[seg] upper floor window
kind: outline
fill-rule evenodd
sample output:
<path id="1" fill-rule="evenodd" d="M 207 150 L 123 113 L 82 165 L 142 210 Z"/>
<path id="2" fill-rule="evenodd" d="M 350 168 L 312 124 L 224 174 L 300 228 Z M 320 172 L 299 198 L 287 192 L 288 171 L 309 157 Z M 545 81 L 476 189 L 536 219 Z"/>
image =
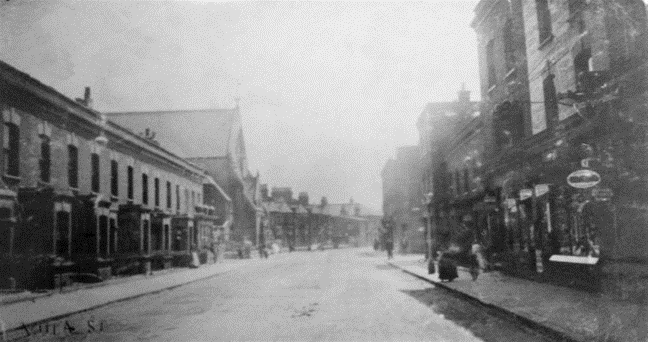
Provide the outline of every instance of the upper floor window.
<path id="1" fill-rule="evenodd" d="M 3 111 L 4 126 L 3 127 L 3 140 L 5 175 L 18 177 L 20 173 L 19 161 L 20 137 L 20 117 L 13 108 L 8 110 Z"/>
<path id="2" fill-rule="evenodd" d="M 551 15 L 549 7 L 548 0 L 536 0 L 536 8 L 538 24 L 539 37 L 540 45 L 552 37 L 552 32 Z"/>
<path id="3" fill-rule="evenodd" d="M 146 205 L 148 204 L 148 175 L 144 173 L 142 175 L 142 203 Z"/>
<path id="4" fill-rule="evenodd" d="M 100 191 L 100 158 L 98 153 L 92 153 L 91 156 L 91 188 L 92 192 L 97 193 L 101 192 Z"/>
<path id="5" fill-rule="evenodd" d="M 181 201 L 180 190 L 180 186 L 178 185 L 176 185 L 176 210 L 179 211 L 181 207 Z"/>
<path id="6" fill-rule="evenodd" d="M 71 188 L 78 189 L 78 147 L 74 145 L 68 145 L 68 184 Z"/>
<path id="7" fill-rule="evenodd" d="M 39 161 L 40 173 L 40 178 L 42 182 L 49 183 L 50 181 L 51 157 L 50 138 L 46 136 L 41 136 L 41 142 L 40 146 L 41 156 Z"/>
<path id="8" fill-rule="evenodd" d="M 488 71 L 488 82 L 489 88 L 494 86 L 497 81 L 495 63 L 494 47 L 495 41 L 493 38 L 488 43 L 486 47 L 486 60 Z"/>
<path id="9" fill-rule="evenodd" d="M 465 168 L 463 174 L 464 192 L 468 193 L 469 191 L 470 193 L 470 173 L 468 168 Z"/>
<path id="10" fill-rule="evenodd" d="M 119 195 L 119 188 L 118 183 L 119 185 L 118 170 L 118 162 L 115 160 L 111 160 L 111 193 L 114 197 Z"/>
<path id="11" fill-rule="evenodd" d="M 154 205 L 157 207 L 161 206 L 160 205 L 160 184 L 159 179 L 157 176 L 154 180 L 154 197 L 155 195 L 154 201 Z"/>
<path id="12" fill-rule="evenodd" d="M 554 74 L 548 74 L 543 81 L 543 86 L 544 100 L 546 120 L 548 125 L 553 125 L 558 117 L 558 111 L 559 111 L 556 91 L 554 81 Z"/>
<path id="13" fill-rule="evenodd" d="M 166 184 L 166 205 L 169 210 L 172 206 L 172 195 L 171 191 L 172 187 L 170 181 L 167 181 Z"/>
<path id="14" fill-rule="evenodd" d="M 40 177 L 41 182 L 50 183 L 51 159 L 51 150 L 50 146 L 51 130 L 51 126 L 46 122 L 41 122 L 38 126 L 38 132 L 41 139 L 41 143 L 40 148 L 41 156 L 39 161 Z"/>
<path id="15" fill-rule="evenodd" d="M 504 25 L 503 32 L 504 54 L 507 72 L 515 68 L 515 38 L 513 32 L 513 27 L 512 20 L 508 19 Z"/>
<path id="16" fill-rule="evenodd" d="M 134 171 L 133 166 L 128 166 L 127 169 L 127 195 L 128 199 L 133 200 L 134 196 Z"/>

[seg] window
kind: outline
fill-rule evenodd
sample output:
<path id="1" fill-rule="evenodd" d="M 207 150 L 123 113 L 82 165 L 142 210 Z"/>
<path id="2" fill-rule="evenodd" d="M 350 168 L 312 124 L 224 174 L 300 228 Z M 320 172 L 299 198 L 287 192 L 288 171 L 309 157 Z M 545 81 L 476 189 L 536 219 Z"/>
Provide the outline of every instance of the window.
<path id="1" fill-rule="evenodd" d="M 550 10 L 548 4 L 548 0 L 536 0 L 536 7 L 538 23 L 538 27 L 540 44 L 542 44 L 546 41 L 552 37 L 551 17 Z"/>
<path id="2" fill-rule="evenodd" d="M 466 168 L 463 173 L 464 192 L 470 192 L 470 183 L 469 170 L 470 169 Z"/>
<path id="3" fill-rule="evenodd" d="M 505 60 L 507 72 L 515 68 L 515 50 L 514 46 L 515 38 L 513 34 L 513 26 L 512 22 L 509 18 L 504 25 L 503 37 Z"/>
<path id="4" fill-rule="evenodd" d="M 191 191 L 191 209 L 195 208 L 196 203 L 195 192 L 193 191 Z"/>
<path id="5" fill-rule="evenodd" d="M 189 204 L 190 206 L 189 199 L 189 190 L 187 189 L 184 190 L 185 204 L 185 212 L 189 213 Z"/>
<path id="6" fill-rule="evenodd" d="M 68 184 L 71 188 L 78 189 L 78 148 L 74 145 L 68 145 Z"/>
<path id="7" fill-rule="evenodd" d="M 148 175 L 146 174 L 142 174 L 142 203 L 146 205 L 147 203 L 148 205 Z"/>
<path id="8" fill-rule="evenodd" d="M 488 82 L 489 88 L 495 85 L 497 81 L 496 76 L 496 72 L 494 58 L 495 60 L 494 51 L 494 39 L 491 39 L 488 43 L 486 49 L 486 54 L 487 62 L 486 60 L 488 71 Z"/>
<path id="9" fill-rule="evenodd" d="M 43 135 L 41 138 L 41 157 L 39 161 L 40 173 L 40 178 L 42 182 L 49 183 L 50 181 L 51 157 L 50 138 Z"/>
<path id="10" fill-rule="evenodd" d="M 171 188 L 172 190 L 171 184 L 168 180 L 166 183 L 166 205 L 169 210 L 172 206 L 172 199 Z"/>
<path id="11" fill-rule="evenodd" d="M 118 187 L 119 188 L 118 183 L 119 185 L 118 178 L 118 162 L 115 160 L 111 160 L 111 193 L 114 197 L 119 195 Z"/>
<path id="12" fill-rule="evenodd" d="M 6 175 L 18 177 L 19 175 L 19 148 L 20 144 L 19 137 L 19 126 L 11 122 L 5 122 L 4 125 L 3 140 L 3 144 L 5 159 L 5 173 Z"/>
<path id="13" fill-rule="evenodd" d="M 544 99 L 546 120 L 549 126 L 553 125 L 558 117 L 558 103 L 556 95 L 556 91 L 554 83 L 554 74 L 550 74 L 544 79 L 543 84 Z"/>
<path id="14" fill-rule="evenodd" d="M 100 159 L 98 154 L 96 153 L 92 153 L 91 156 L 91 165 L 92 171 L 91 188 L 92 192 L 97 193 L 101 192 L 100 191 Z"/>
<path id="15" fill-rule="evenodd" d="M 155 207 L 159 207 L 160 205 L 160 185 L 159 178 L 156 177 L 154 180 L 154 187 L 155 195 L 154 193 L 155 199 Z"/>
<path id="16" fill-rule="evenodd" d="M 132 200 L 134 197 L 134 170 L 132 166 L 128 166 L 127 171 L 128 184 L 127 189 L 127 193 L 128 199 Z"/>
<path id="17" fill-rule="evenodd" d="M 180 190 L 180 186 L 178 185 L 176 185 L 176 210 L 179 211 L 180 209 Z"/>
<path id="18" fill-rule="evenodd" d="M 574 59 L 574 68 L 576 79 L 578 80 L 581 74 L 590 71 L 590 66 L 589 68 L 591 57 L 591 49 L 587 48 L 582 50 L 578 53 Z"/>
<path id="19" fill-rule="evenodd" d="M 455 186 L 456 194 L 457 195 L 459 195 L 461 192 L 461 188 L 460 175 L 459 170 L 456 170 L 455 173 L 455 180 L 456 188 Z"/>

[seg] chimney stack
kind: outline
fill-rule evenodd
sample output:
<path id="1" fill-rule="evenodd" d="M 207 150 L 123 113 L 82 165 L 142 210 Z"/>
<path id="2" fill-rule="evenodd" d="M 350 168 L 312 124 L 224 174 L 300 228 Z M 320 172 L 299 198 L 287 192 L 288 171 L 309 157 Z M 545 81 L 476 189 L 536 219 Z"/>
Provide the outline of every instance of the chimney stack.
<path id="1" fill-rule="evenodd" d="M 91 93 L 91 88 L 89 87 L 85 87 L 84 98 L 84 103 L 87 107 L 92 108 L 93 100 L 92 102 Z"/>

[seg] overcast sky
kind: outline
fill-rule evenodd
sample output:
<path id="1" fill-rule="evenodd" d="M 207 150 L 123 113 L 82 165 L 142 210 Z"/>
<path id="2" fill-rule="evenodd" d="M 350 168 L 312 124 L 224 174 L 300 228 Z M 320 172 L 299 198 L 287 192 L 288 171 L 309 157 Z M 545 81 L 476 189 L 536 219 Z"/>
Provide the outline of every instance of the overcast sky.
<path id="1" fill-rule="evenodd" d="M 479 99 L 476 36 L 469 25 L 477 1 L 468 0 L 411 2 L 216 2 L 154 1 L 66 2 L 23 0 L 2 1 L 0 5 L 0 59 L 27 73 L 72 98 L 82 96 L 84 86 L 92 86 L 95 108 L 101 111 L 192 109 L 235 106 L 235 97 L 240 96 L 246 146 L 251 172 L 259 171 L 263 181 L 271 186 L 291 186 L 294 192 L 308 191 L 313 202 L 326 195 L 332 203 L 354 200 L 379 209 L 382 204 L 380 171 L 386 160 L 394 155 L 397 146 L 416 144 L 419 140 L 414 122 L 427 102 L 453 100 L 462 83 Z"/>

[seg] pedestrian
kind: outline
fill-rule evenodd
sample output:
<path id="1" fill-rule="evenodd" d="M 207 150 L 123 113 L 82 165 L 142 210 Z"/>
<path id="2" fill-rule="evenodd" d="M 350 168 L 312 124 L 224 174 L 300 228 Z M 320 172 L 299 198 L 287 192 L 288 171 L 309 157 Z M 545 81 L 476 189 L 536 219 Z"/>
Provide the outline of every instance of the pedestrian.
<path id="1" fill-rule="evenodd" d="M 387 251 L 388 260 L 393 258 L 393 252 L 394 244 L 393 240 L 389 237 L 387 237 L 385 241 L 385 248 Z"/>
<path id="2" fill-rule="evenodd" d="M 486 271 L 487 266 L 486 259 L 483 252 L 483 248 L 476 239 L 471 246 L 470 261 L 471 259 L 470 266 L 470 273 L 472 278 L 474 282 L 478 277 L 480 272 Z"/>
<path id="3" fill-rule="evenodd" d="M 440 254 L 438 265 L 439 269 L 439 279 L 442 281 L 446 281 L 450 282 L 458 277 L 457 267 L 455 261 L 451 257 L 451 256 L 448 252 L 444 252 Z"/>

